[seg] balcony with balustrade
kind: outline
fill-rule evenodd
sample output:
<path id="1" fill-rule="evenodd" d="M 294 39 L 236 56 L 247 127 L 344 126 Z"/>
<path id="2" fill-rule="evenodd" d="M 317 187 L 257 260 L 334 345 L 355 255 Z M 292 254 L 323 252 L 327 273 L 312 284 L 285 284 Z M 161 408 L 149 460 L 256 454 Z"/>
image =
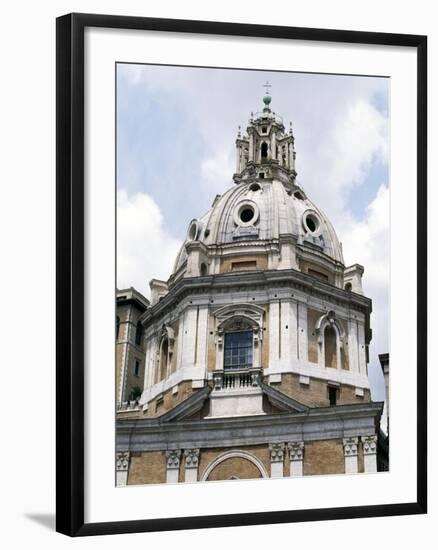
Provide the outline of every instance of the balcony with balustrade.
<path id="1" fill-rule="evenodd" d="M 263 410 L 263 393 L 259 383 L 262 372 L 262 368 L 239 368 L 237 369 L 227 369 L 217 370 L 213 372 L 213 387 L 210 397 L 210 402 L 211 406 L 210 411 L 209 418 L 262 415 L 266 413 Z"/>

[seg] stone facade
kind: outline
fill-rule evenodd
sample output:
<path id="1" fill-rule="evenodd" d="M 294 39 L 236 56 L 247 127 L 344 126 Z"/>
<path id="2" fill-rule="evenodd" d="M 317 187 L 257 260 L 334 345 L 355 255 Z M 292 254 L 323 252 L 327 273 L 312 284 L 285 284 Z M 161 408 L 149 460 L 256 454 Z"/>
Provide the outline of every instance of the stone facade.
<path id="1" fill-rule="evenodd" d="M 127 480 L 124 473 L 119 478 L 129 484 L 165 483 L 370 472 L 375 471 L 382 403 L 372 403 L 367 372 L 371 302 L 362 292 L 362 265 L 345 266 L 341 247 L 332 224 L 296 182 L 294 135 L 270 109 L 270 96 L 265 96 L 263 112 L 251 119 L 245 134 L 240 133 L 236 141 L 236 169 L 233 186 L 221 196 L 216 197 L 208 214 L 189 223 L 187 236 L 176 259 L 174 270 L 167 281 L 151 280 L 151 304 L 134 296 L 118 301 L 119 339 L 116 356 L 119 402 L 124 402 L 135 381 L 130 365 L 140 357 L 141 396 L 132 407 L 120 407 L 117 423 L 117 451 L 129 453 Z M 133 341 L 133 332 L 141 325 L 141 341 Z"/>

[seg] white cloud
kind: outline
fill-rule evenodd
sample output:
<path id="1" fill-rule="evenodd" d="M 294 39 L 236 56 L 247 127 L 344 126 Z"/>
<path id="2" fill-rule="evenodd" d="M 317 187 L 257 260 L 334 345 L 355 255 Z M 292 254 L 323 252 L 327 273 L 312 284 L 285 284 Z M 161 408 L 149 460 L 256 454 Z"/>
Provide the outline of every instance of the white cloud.
<path id="1" fill-rule="evenodd" d="M 202 182 L 211 193 L 219 194 L 227 190 L 230 186 L 230 179 L 229 174 L 233 172 L 233 151 L 228 148 L 224 148 L 215 151 L 214 155 L 203 160 L 201 164 L 201 170 Z"/>
<path id="2" fill-rule="evenodd" d="M 352 223 L 349 230 L 342 235 L 343 246 L 345 261 L 348 266 L 358 260 L 360 255 L 360 263 L 366 267 L 363 278 L 363 286 L 365 294 L 373 300 L 373 312 L 371 318 L 371 325 L 373 332 L 373 337 L 370 347 L 370 354 L 369 375 L 374 399 L 384 399 L 383 378 L 378 358 L 379 354 L 389 352 L 389 342 L 388 338 L 389 326 L 389 288 L 390 248 L 389 225 L 389 201 L 390 195 L 388 186 L 381 185 L 374 200 L 369 204 L 364 221 Z"/>
<path id="3" fill-rule="evenodd" d="M 172 270 L 175 259 L 181 243 L 169 236 L 163 221 L 163 216 L 158 206 L 150 196 L 144 193 L 137 193 L 129 196 L 125 189 L 119 189 L 118 194 L 117 223 L 117 288 L 124 288 L 132 286 L 149 297 L 149 281 L 154 278 L 167 280 Z"/>
<path id="4" fill-rule="evenodd" d="M 305 169 L 303 185 L 311 198 L 327 212 L 336 228 L 352 221 L 345 216 L 351 190 L 365 182 L 371 166 L 376 160 L 387 161 L 388 155 L 388 118 L 376 109 L 369 100 L 358 97 L 345 106 L 344 112 L 338 114 L 337 120 L 321 134 L 314 133 L 314 147 L 308 147 L 299 152 Z"/>

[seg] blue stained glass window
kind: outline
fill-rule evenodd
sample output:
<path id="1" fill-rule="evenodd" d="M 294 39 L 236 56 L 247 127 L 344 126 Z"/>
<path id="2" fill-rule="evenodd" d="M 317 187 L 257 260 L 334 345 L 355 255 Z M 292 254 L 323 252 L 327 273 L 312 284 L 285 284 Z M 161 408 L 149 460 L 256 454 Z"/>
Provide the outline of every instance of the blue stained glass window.
<path id="1" fill-rule="evenodd" d="M 253 360 L 253 334 L 251 330 L 247 330 L 245 331 L 239 331 L 227 333 L 225 335 L 224 352 L 224 369 L 236 369 L 251 368 Z"/>

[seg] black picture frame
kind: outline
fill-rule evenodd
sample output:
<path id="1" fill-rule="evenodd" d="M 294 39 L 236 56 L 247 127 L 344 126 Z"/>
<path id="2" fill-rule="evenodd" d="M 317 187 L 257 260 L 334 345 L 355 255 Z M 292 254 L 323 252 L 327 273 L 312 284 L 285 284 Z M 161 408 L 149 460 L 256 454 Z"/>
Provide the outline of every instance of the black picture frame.
<path id="1" fill-rule="evenodd" d="M 427 190 L 426 186 L 427 162 L 427 36 L 230 23 L 117 16 L 73 13 L 57 18 L 56 69 L 57 165 L 56 169 L 57 187 L 57 370 L 56 374 L 57 408 L 57 467 L 56 530 L 70 536 L 78 536 L 265 524 L 415 514 L 422 514 L 427 512 L 427 350 Z M 239 514 L 93 523 L 84 523 L 84 360 L 84 63 L 84 31 L 87 27 L 165 31 L 169 32 L 223 35 L 407 47 L 415 48 L 417 53 L 417 210 L 417 408 L 417 501 L 396 504 Z"/>

